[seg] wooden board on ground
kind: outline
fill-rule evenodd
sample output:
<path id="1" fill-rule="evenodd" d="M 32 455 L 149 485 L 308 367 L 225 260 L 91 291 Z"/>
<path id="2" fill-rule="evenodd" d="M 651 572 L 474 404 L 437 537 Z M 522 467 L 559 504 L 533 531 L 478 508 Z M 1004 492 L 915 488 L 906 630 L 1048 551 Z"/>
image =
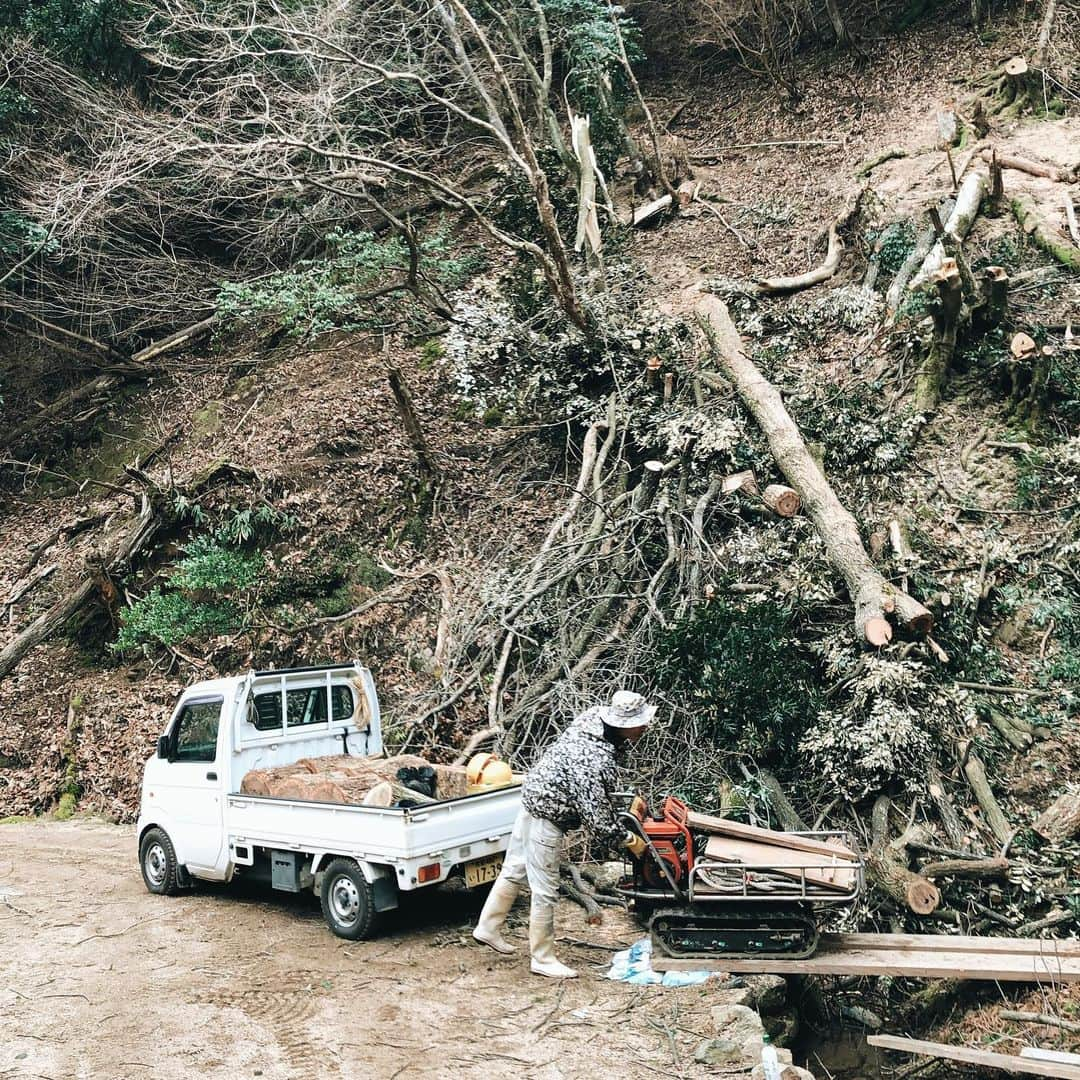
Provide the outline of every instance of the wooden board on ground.
<path id="1" fill-rule="evenodd" d="M 838 839 L 828 841 L 765 829 L 727 819 L 690 811 L 687 817 L 689 829 L 714 834 L 718 834 L 795 850 L 811 852 L 835 858 L 845 858 L 855 861 L 859 860 L 857 854 L 844 846 Z"/>
<path id="2" fill-rule="evenodd" d="M 944 947 L 950 952 L 969 952 L 981 955 L 994 953 L 1041 954 L 1053 956 L 1080 957 L 1080 940 L 1075 939 L 991 937 L 943 934 L 902 934 L 848 933 L 842 935 L 845 950 L 850 951 L 861 949 L 880 949 L 884 937 L 896 948 L 930 950 Z"/>
<path id="3" fill-rule="evenodd" d="M 785 877 L 840 891 L 849 892 L 855 885 L 857 869 L 850 861 L 834 852 L 831 856 L 743 840 L 723 835 L 714 835 L 709 837 L 705 850 L 706 857 L 722 862 L 763 868 Z M 828 861 L 832 865 L 822 865 Z"/>
<path id="4" fill-rule="evenodd" d="M 972 1064 L 987 1068 L 999 1069 L 1012 1074 L 1023 1074 L 1057 1078 L 1061 1080 L 1080 1080 L 1080 1066 L 1046 1061 L 1037 1061 L 1016 1056 L 891 1035 L 873 1035 L 867 1037 L 867 1043 L 876 1047 Z"/>
<path id="5" fill-rule="evenodd" d="M 656 971 L 722 971 L 736 973 L 756 973 L 915 977 L 1027 982 L 1047 984 L 1080 983 L 1080 954 L 1064 948 L 1056 952 L 1057 941 L 1013 939 L 1030 947 L 1028 951 L 980 950 L 966 945 L 957 947 L 948 935 L 897 935 L 898 943 L 890 934 L 854 936 L 863 939 L 851 948 L 846 944 L 850 934 L 823 934 L 817 951 L 812 957 L 800 960 L 742 959 L 676 959 L 654 952 L 652 963 Z M 987 938 L 989 945 L 1009 939 Z M 871 946 L 869 938 L 877 938 L 877 945 Z M 914 938 L 916 942 L 904 942 L 903 938 Z"/>

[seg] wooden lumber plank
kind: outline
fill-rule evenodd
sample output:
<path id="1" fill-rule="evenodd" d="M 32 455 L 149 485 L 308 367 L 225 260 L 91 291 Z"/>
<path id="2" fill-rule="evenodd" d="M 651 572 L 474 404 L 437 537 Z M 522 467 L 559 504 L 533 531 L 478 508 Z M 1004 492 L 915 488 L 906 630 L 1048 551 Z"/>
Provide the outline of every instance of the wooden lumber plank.
<path id="1" fill-rule="evenodd" d="M 766 829 L 722 818 L 690 811 L 687 818 L 689 829 L 715 834 L 719 834 L 796 850 L 816 853 L 835 858 L 846 858 L 857 862 L 858 856 L 838 842 L 833 843 Z"/>
<path id="2" fill-rule="evenodd" d="M 1040 1061 L 1047 1061 L 1071 1065 L 1080 1069 L 1080 1054 L 1035 1047 L 1024 1047 L 1019 1051 L 1022 1058 Z"/>
<path id="3" fill-rule="evenodd" d="M 872 1035 L 867 1037 L 867 1043 L 872 1046 L 1003 1070 L 1015 1074 L 1023 1074 L 1057 1078 L 1061 1080 L 1080 1080 L 1080 1070 L 1077 1066 L 1045 1061 L 1034 1061 L 1017 1056 L 890 1035 Z"/>
<path id="4" fill-rule="evenodd" d="M 798 881 L 805 879 L 808 883 L 843 892 L 849 892 L 855 884 L 857 869 L 851 862 L 835 853 L 829 856 L 786 848 L 719 835 L 711 835 L 704 850 L 707 857 L 728 864 L 763 867 L 780 875 Z"/>
<path id="5" fill-rule="evenodd" d="M 1059 984 L 1080 982 L 1080 956 L 1040 953 L 1036 948 L 1030 953 L 978 953 L 968 950 L 950 951 L 945 944 L 949 939 L 943 934 L 934 949 L 884 945 L 879 948 L 845 948 L 845 934 L 825 934 L 815 955 L 801 960 L 774 960 L 762 958 L 739 960 L 719 957 L 709 960 L 672 958 L 654 951 L 652 963 L 656 971 L 685 971 L 702 970 L 797 974 L 915 977 L 920 978 L 950 978 Z"/>
<path id="6" fill-rule="evenodd" d="M 989 937 L 937 934 L 899 934 L 847 933 L 841 935 L 845 951 L 864 949 L 879 949 L 888 947 L 932 950 L 943 948 L 950 952 L 971 952 L 981 955 L 992 953 L 1045 954 L 1072 956 L 1080 956 L 1080 940 L 1074 939 Z"/>

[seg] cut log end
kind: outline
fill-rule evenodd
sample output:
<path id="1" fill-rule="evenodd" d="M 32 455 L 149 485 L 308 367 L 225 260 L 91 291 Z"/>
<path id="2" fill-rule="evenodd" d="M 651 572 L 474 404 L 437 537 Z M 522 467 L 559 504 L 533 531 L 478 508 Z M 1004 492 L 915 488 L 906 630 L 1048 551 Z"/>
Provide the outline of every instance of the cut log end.
<path id="1" fill-rule="evenodd" d="M 759 490 L 753 470 L 744 470 L 724 477 L 721 483 L 721 490 L 723 494 L 729 494 L 738 491 L 751 495 L 757 495 Z"/>
<path id="2" fill-rule="evenodd" d="M 915 878 L 909 882 L 905 891 L 906 900 L 909 907 L 915 914 L 925 916 L 934 912 L 940 904 L 941 896 L 940 891 L 930 882 L 921 878 Z"/>
<path id="3" fill-rule="evenodd" d="M 1005 63 L 1004 68 L 1005 73 L 1011 77 L 1015 78 L 1026 74 L 1028 70 L 1028 65 L 1026 60 L 1022 57 L 1017 57 L 1012 58 Z"/>
<path id="4" fill-rule="evenodd" d="M 1010 344 L 1010 350 L 1015 358 L 1019 359 L 1036 351 L 1037 347 L 1036 343 L 1028 334 L 1021 332 L 1017 332 L 1013 337 Z"/>
<path id="5" fill-rule="evenodd" d="M 762 493 L 762 501 L 770 509 L 782 517 L 792 517 L 799 512 L 801 505 L 800 497 L 794 489 L 783 485 L 768 485 Z"/>

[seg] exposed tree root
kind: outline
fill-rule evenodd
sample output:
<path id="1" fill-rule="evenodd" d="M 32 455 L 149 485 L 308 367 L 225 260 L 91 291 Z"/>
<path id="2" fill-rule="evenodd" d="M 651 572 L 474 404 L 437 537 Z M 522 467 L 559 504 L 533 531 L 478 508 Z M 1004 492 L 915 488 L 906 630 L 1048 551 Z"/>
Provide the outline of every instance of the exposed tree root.
<path id="1" fill-rule="evenodd" d="M 819 266 L 801 275 L 763 279 L 756 282 L 756 291 L 762 295 L 781 295 L 803 290 L 825 281 L 834 275 L 838 269 L 844 248 L 835 224 L 829 228 L 827 253 L 824 262 Z"/>
<path id="2" fill-rule="evenodd" d="M 1012 212 L 1024 232 L 1030 236 L 1034 243 L 1061 264 L 1075 271 L 1080 271 L 1080 249 L 1071 243 L 1066 236 L 1059 237 L 1053 234 L 1033 201 L 1025 196 L 1016 196 L 1011 203 Z"/>

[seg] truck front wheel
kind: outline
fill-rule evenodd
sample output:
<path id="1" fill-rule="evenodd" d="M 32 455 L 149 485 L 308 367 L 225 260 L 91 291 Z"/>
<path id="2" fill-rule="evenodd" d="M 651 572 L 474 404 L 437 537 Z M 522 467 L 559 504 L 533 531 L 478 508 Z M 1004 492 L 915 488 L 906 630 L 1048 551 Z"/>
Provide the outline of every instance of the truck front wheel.
<path id="1" fill-rule="evenodd" d="M 355 861 L 347 858 L 336 858 L 328 865 L 324 873 L 320 892 L 322 910 L 326 923 L 336 936 L 349 940 L 361 940 L 370 936 L 375 929 L 376 917 L 374 890 Z"/>
<path id="2" fill-rule="evenodd" d="M 147 831 L 140 844 L 140 864 L 144 882 L 148 890 L 152 893 L 171 896 L 180 892 L 179 877 L 179 868 L 173 846 L 167 832 L 155 826 Z"/>

